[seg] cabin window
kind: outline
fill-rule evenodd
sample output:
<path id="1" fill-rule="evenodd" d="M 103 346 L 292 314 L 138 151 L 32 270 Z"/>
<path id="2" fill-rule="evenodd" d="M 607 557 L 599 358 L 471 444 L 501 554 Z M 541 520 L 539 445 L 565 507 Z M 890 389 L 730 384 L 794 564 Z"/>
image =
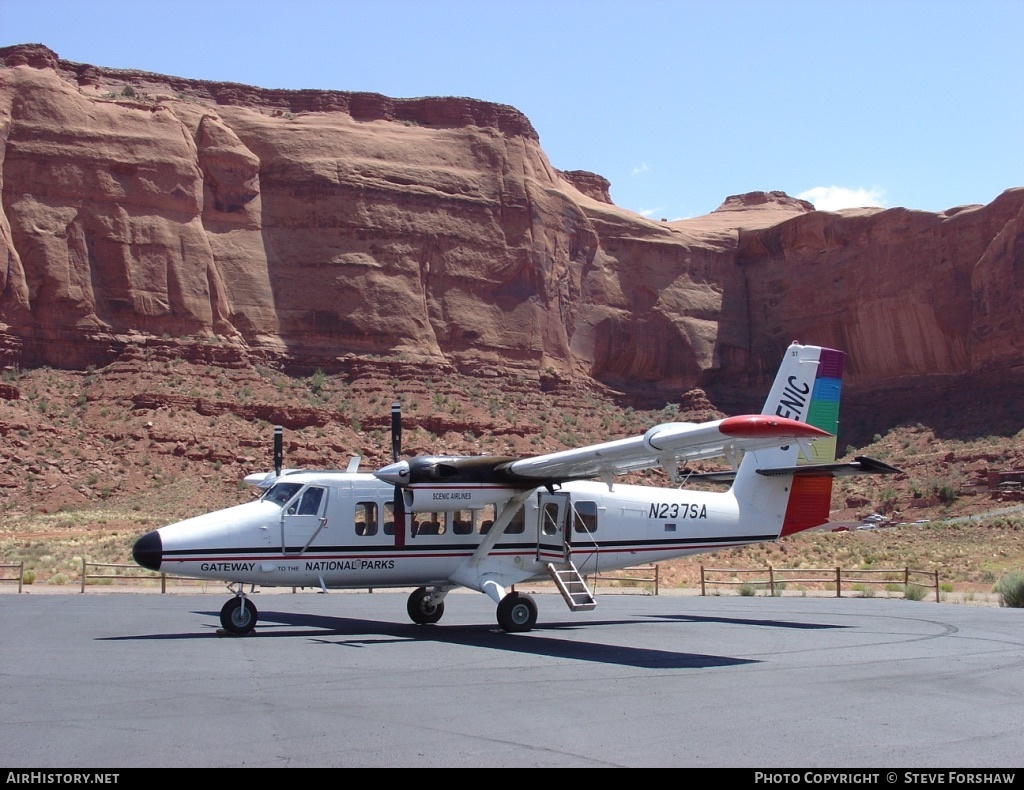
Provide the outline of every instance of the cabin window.
<path id="1" fill-rule="evenodd" d="M 598 510 L 596 502 L 584 500 L 573 503 L 573 531 L 579 533 L 592 533 L 596 532 L 598 524 Z"/>
<path id="2" fill-rule="evenodd" d="M 294 496 L 301 488 L 301 484 L 295 483 L 278 483 L 273 486 L 263 495 L 262 499 L 273 503 L 283 508 Z"/>
<path id="3" fill-rule="evenodd" d="M 484 535 L 488 533 L 497 517 L 499 511 L 497 505 L 488 505 L 478 513 L 479 519 L 477 523 L 477 528 L 480 534 Z M 510 523 L 505 530 L 503 534 L 522 534 L 525 530 L 525 515 L 524 508 L 520 507 Z"/>
<path id="4" fill-rule="evenodd" d="M 412 536 L 439 535 L 444 534 L 446 526 L 445 521 L 445 513 L 417 513 L 413 514 Z"/>
<path id="5" fill-rule="evenodd" d="M 521 534 L 525 532 L 525 507 L 519 507 L 505 531 L 505 534 Z"/>
<path id="6" fill-rule="evenodd" d="M 450 513 L 452 530 L 453 534 L 462 535 L 472 534 L 474 529 L 474 511 L 468 510 L 458 510 Z"/>
<path id="7" fill-rule="evenodd" d="M 356 534 L 360 536 L 372 536 L 377 534 L 378 526 L 378 506 L 377 502 L 369 501 L 364 502 L 357 502 L 355 506 L 354 521 Z"/>
<path id="8" fill-rule="evenodd" d="M 495 505 L 489 505 L 478 512 L 477 527 L 477 531 L 482 535 L 488 534 L 495 520 Z"/>

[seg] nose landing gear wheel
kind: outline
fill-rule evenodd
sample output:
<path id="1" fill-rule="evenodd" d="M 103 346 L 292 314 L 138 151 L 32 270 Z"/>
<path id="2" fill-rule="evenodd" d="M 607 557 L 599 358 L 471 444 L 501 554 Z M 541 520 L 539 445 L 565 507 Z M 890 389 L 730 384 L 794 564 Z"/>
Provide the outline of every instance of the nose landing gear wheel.
<path id="1" fill-rule="evenodd" d="M 430 603 L 430 592 L 422 586 L 410 594 L 407 603 L 407 611 L 410 618 L 414 623 L 422 625 L 438 623 L 444 612 L 444 601 L 434 604 Z"/>
<path id="2" fill-rule="evenodd" d="M 497 609 L 497 618 L 499 626 L 506 632 L 525 632 L 531 630 L 537 621 L 538 610 L 535 602 L 531 596 L 513 592 L 505 596 L 500 602 Z"/>
<path id="3" fill-rule="evenodd" d="M 254 604 L 249 599 L 237 596 L 228 600 L 221 610 L 220 618 L 223 628 L 230 633 L 237 634 L 246 634 L 253 631 L 258 618 L 258 612 Z"/>

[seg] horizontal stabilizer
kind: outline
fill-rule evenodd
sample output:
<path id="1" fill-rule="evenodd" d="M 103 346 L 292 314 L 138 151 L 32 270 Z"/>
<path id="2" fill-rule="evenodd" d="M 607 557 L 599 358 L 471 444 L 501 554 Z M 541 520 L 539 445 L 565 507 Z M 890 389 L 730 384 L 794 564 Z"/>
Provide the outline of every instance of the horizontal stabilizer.
<path id="1" fill-rule="evenodd" d="M 841 477 L 868 474 L 903 474 L 902 470 L 875 459 L 865 456 L 856 456 L 854 461 L 845 463 L 815 464 L 783 468 L 761 469 L 755 470 L 760 474 L 768 476 L 778 476 L 792 474 L 796 476 L 815 476 L 830 475 L 834 477 Z"/>
<path id="2" fill-rule="evenodd" d="M 870 474 L 903 474 L 902 470 L 878 460 L 865 456 L 856 456 L 854 461 L 824 464 L 756 469 L 757 474 L 768 476 L 782 476 L 786 475 L 803 476 L 825 476 L 840 477 Z M 690 475 L 687 479 L 719 483 L 732 483 L 737 473 L 733 469 L 714 472 Z"/>

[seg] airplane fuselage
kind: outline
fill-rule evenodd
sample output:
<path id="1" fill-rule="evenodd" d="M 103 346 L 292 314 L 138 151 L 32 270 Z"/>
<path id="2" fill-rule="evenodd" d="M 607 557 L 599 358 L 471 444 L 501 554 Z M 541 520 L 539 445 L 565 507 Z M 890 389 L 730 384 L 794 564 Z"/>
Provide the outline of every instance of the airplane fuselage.
<path id="1" fill-rule="evenodd" d="M 332 589 L 444 584 L 479 549 L 498 510 L 492 505 L 480 505 L 468 491 L 458 500 L 442 490 L 432 511 L 407 513 L 405 529 L 396 529 L 393 510 L 394 488 L 368 474 L 306 472 L 285 478 L 260 499 L 158 529 L 159 545 L 141 546 L 135 553 L 143 566 L 176 575 L 266 586 L 318 587 Z M 653 487 L 581 481 L 566 483 L 552 494 L 542 489 L 532 493 L 487 556 L 502 564 L 507 581 L 519 582 L 547 577 L 546 565 L 571 559 L 581 573 L 588 574 L 749 543 L 775 540 L 779 534 L 768 527 L 758 531 L 757 518 L 743 517 L 732 494 Z M 493 489 L 485 496 L 496 499 Z"/>

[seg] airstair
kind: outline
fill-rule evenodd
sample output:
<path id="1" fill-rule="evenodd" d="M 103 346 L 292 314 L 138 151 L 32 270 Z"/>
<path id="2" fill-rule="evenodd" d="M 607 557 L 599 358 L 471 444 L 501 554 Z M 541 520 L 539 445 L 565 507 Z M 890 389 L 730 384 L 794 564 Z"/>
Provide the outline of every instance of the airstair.
<path id="1" fill-rule="evenodd" d="M 570 560 L 558 567 L 553 563 L 548 563 L 546 567 L 566 603 L 571 611 L 586 611 L 596 609 L 596 602 L 585 581 L 576 567 Z"/>

